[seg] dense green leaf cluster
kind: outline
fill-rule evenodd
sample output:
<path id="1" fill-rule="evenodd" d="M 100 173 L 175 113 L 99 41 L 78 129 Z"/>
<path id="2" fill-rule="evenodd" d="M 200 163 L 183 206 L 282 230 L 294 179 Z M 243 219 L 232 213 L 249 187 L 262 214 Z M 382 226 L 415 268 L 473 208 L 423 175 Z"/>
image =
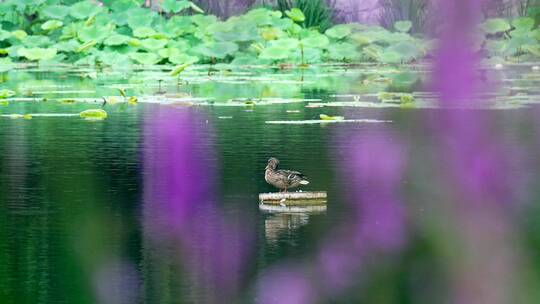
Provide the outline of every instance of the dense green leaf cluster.
<path id="1" fill-rule="evenodd" d="M 293 8 L 284 12 L 259 8 L 223 21 L 211 15 L 205 15 L 201 9 L 190 1 L 180 0 L 167 0 L 162 3 L 162 12 L 157 12 L 142 7 L 143 0 L 109 0 L 100 5 L 93 1 L 45 0 L 8 0 L 0 3 L 0 59 L 3 66 L 20 61 L 85 64 L 92 65 L 98 64 L 114 66 L 168 64 L 182 65 L 196 63 L 211 63 L 224 62 L 243 65 L 284 63 L 291 64 L 308 64 L 326 62 L 362 62 L 403 63 L 415 61 L 428 54 L 433 43 L 424 39 L 410 35 L 411 21 L 397 21 L 392 31 L 382 27 L 357 24 L 342 24 L 331 27 L 322 32 L 319 28 L 306 26 L 306 17 L 301 9 Z M 538 43 L 540 36 L 533 19 L 521 18 L 511 22 L 501 19 L 489 19 L 482 26 L 488 41 L 484 44 L 490 56 L 540 55 Z"/>
<path id="2" fill-rule="evenodd" d="M 284 13 L 263 8 L 252 10 L 241 16 L 232 17 L 225 21 L 220 21 L 214 16 L 202 14 L 201 9 L 191 2 L 170 0 L 164 1 L 161 14 L 142 7 L 142 0 L 105 1 L 105 5 L 100 6 L 90 0 L 80 2 L 45 0 L 8 0 L 0 4 L 0 54 L 10 59 L 4 59 L 5 63 L 16 61 L 40 61 L 82 64 L 99 64 L 119 66 L 133 64 L 176 64 L 230 62 L 235 64 L 316 63 L 331 61 L 353 62 L 358 61 L 407 62 L 423 56 L 426 50 L 422 41 L 407 34 L 409 28 L 406 21 L 403 26 L 396 24 L 396 33 L 380 27 L 370 27 L 357 24 L 336 25 L 322 33 L 316 28 L 306 28 L 304 12 L 294 7 Z"/>
<path id="3" fill-rule="evenodd" d="M 487 19 L 481 26 L 482 34 L 484 39 L 479 39 L 488 56 L 492 60 L 498 61 L 513 60 L 537 60 L 540 56 L 540 28 L 535 25 L 535 20 L 529 17 L 522 17 L 510 21 L 500 18 Z"/>

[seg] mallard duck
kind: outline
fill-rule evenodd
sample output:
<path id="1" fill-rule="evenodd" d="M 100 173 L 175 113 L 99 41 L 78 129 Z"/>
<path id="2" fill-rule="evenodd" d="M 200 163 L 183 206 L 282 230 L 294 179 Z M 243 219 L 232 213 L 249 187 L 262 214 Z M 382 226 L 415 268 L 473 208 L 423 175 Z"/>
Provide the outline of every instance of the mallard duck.
<path id="1" fill-rule="evenodd" d="M 297 187 L 300 185 L 306 185 L 310 183 L 301 172 L 296 171 L 286 170 L 276 170 L 279 164 L 279 160 L 273 157 L 268 160 L 268 163 L 265 169 L 265 178 L 266 182 L 282 191 L 287 192 L 288 189 Z"/>

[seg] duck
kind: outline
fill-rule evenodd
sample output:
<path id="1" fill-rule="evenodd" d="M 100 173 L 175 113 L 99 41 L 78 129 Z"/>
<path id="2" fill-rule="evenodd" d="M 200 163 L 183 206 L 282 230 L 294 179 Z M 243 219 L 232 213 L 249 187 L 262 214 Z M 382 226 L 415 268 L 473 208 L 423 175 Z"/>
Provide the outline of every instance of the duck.
<path id="1" fill-rule="evenodd" d="M 265 169 L 265 181 L 269 184 L 277 188 L 282 192 L 287 192 L 288 189 L 295 188 L 301 185 L 306 185 L 310 182 L 306 179 L 305 175 L 297 171 L 285 170 L 278 170 L 279 162 L 278 158 L 270 157 L 268 161 L 267 165 Z"/>

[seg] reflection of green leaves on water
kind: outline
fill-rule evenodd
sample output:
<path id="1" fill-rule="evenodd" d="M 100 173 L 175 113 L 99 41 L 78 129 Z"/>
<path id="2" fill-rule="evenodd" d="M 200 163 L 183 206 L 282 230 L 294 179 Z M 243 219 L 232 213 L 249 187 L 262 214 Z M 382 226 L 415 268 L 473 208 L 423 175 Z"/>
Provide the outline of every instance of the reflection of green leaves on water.
<path id="1" fill-rule="evenodd" d="M 14 91 L 6 89 L 2 89 L 1 91 L 0 89 L 0 98 L 2 98 L 2 99 L 14 96 L 16 93 Z"/>

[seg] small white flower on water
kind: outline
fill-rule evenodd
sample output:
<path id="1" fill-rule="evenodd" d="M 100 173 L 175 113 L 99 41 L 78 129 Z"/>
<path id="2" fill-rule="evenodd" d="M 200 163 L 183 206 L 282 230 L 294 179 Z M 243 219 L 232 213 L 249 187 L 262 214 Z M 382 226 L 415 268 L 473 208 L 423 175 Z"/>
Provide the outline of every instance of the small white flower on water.
<path id="1" fill-rule="evenodd" d="M 500 64 L 496 64 L 495 67 L 494 65 L 495 69 L 502 69 L 503 67 L 503 65 L 499 63 Z"/>
<path id="2" fill-rule="evenodd" d="M 532 70 L 538 71 L 536 70 L 540 70 L 540 66 L 534 66 L 533 65 Z"/>

